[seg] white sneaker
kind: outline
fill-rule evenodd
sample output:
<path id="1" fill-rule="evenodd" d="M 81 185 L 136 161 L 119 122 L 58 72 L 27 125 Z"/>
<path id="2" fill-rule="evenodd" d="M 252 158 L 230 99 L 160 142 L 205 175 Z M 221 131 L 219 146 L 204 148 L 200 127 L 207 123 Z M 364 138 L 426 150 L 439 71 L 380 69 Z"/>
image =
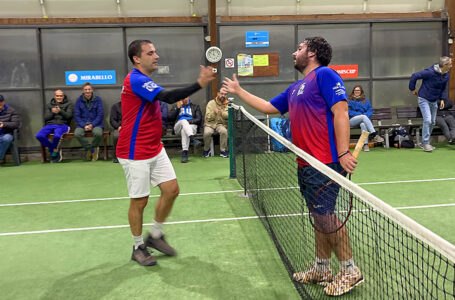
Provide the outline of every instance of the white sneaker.
<path id="1" fill-rule="evenodd" d="M 432 152 L 434 148 L 429 144 L 423 144 L 422 147 L 425 152 Z"/>
<path id="2" fill-rule="evenodd" d="M 354 272 L 350 273 L 346 270 L 342 268 L 339 273 L 335 276 L 334 280 L 325 287 L 324 290 L 327 295 L 333 296 L 337 296 L 342 295 L 348 292 L 354 288 L 354 287 L 359 285 L 363 283 L 364 279 L 358 267 L 354 267 Z"/>
<path id="3" fill-rule="evenodd" d="M 384 138 L 380 137 L 382 136 L 377 135 L 373 138 L 374 142 L 380 143 L 384 142 Z"/>
<path id="4" fill-rule="evenodd" d="M 363 151 L 365 152 L 369 152 L 370 150 L 368 143 L 367 145 L 366 143 L 363 147 Z"/>

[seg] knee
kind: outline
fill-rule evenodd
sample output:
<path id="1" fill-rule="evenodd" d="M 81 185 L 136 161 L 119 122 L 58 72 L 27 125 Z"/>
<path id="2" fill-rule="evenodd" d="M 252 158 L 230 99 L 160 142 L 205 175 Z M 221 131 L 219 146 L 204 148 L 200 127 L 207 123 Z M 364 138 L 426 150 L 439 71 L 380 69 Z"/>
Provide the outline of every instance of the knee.
<path id="1" fill-rule="evenodd" d="M 3 139 L 4 141 L 9 143 L 13 141 L 13 136 L 9 134 L 5 134 L 3 137 Z"/>
<path id="2" fill-rule="evenodd" d="M 74 134 L 77 137 L 83 137 L 85 136 L 85 132 L 84 129 L 80 128 L 76 128 Z"/>

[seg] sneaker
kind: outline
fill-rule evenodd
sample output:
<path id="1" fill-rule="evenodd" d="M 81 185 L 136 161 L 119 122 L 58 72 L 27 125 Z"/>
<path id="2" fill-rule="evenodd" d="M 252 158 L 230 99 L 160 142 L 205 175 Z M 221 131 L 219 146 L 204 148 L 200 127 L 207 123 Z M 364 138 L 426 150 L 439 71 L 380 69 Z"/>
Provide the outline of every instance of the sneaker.
<path id="1" fill-rule="evenodd" d="M 210 157 L 210 151 L 208 150 L 203 152 L 203 157 L 206 158 Z"/>
<path id="2" fill-rule="evenodd" d="M 119 163 L 119 162 L 117 157 L 116 157 L 113 159 L 113 163 Z"/>
<path id="3" fill-rule="evenodd" d="M 187 163 L 188 161 L 188 151 L 183 151 L 182 153 L 182 157 L 181 162 L 183 163 Z"/>
<path id="4" fill-rule="evenodd" d="M 95 147 L 94 150 L 93 154 L 92 155 L 92 161 L 96 161 L 98 160 L 99 152 L 99 147 Z"/>
<path id="5" fill-rule="evenodd" d="M 374 142 L 379 143 L 380 143 L 384 142 L 384 138 L 380 137 L 382 136 L 377 135 L 373 138 Z"/>
<path id="6" fill-rule="evenodd" d="M 370 150 L 368 143 L 367 145 L 366 143 L 363 147 L 363 151 L 365 152 L 369 152 Z"/>
<path id="7" fill-rule="evenodd" d="M 455 145 L 455 140 L 449 140 L 449 144 L 454 145 Z"/>
<path id="8" fill-rule="evenodd" d="M 57 151 L 55 154 L 56 155 L 51 155 L 50 160 L 51 163 L 58 163 L 59 161 L 59 155 Z"/>
<path id="9" fill-rule="evenodd" d="M 168 244 L 165 240 L 164 235 L 157 239 L 153 238 L 150 233 L 148 233 L 146 241 L 146 245 L 147 247 L 151 247 L 165 254 L 170 256 L 174 256 L 177 255 L 177 251 Z"/>
<path id="10" fill-rule="evenodd" d="M 323 286 L 327 286 L 332 280 L 332 273 L 330 269 L 326 272 L 325 273 L 317 271 L 315 265 L 315 263 L 310 269 L 296 273 L 293 274 L 293 280 L 301 283 L 308 284 L 317 284 Z"/>
<path id="11" fill-rule="evenodd" d="M 197 146 L 201 144 L 202 142 L 200 140 L 196 139 L 195 138 L 192 142 L 193 146 Z"/>
<path id="12" fill-rule="evenodd" d="M 228 158 L 229 156 L 228 152 L 226 151 L 221 151 L 220 156 L 224 158 Z"/>
<path id="13" fill-rule="evenodd" d="M 342 295 L 348 292 L 354 288 L 354 287 L 359 285 L 363 283 L 364 279 L 358 267 L 354 267 L 354 271 L 352 273 L 348 273 L 346 269 L 341 268 L 340 272 L 336 275 L 333 281 L 327 285 L 324 289 L 327 295 L 333 296 L 337 296 Z"/>
<path id="14" fill-rule="evenodd" d="M 157 263 L 156 259 L 152 256 L 151 256 L 146 247 L 143 243 L 136 250 L 133 245 L 133 250 L 131 259 L 137 262 L 142 266 L 152 266 L 157 264 Z"/>
<path id="15" fill-rule="evenodd" d="M 431 145 L 432 144 L 429 144 L 433 151 L 434 150 L 436 149 L 436 147 Z"/>
<path id="16" fill-rule="evenodd" d="M 85 157 L 87 161 L 91 161 L 92 159 L 92 154 L 91 150 L 87 150 L 86 155 Z"/>
<path id="17" fill-rule="evenodd" d="M 425 152 L 431 152 L 433 151 L 433 147 L 429 144 L 423 144 L 423 145 L 422 147 Z"/>

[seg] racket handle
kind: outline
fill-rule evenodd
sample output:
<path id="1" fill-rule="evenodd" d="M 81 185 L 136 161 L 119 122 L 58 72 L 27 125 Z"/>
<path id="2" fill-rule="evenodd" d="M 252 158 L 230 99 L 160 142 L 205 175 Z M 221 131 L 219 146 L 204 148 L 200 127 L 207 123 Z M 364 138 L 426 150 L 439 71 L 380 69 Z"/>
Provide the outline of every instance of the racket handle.
<path id="1" fill-rule="evenodd" d="M 352 155 L 356 158 L 357 158 L 364 144 L 366 139 L 368 138 L 369 134 L 369 132 L 365 131 L 362 130 L 361 136 L 360 137 L 355 147 L 354 151 Z"/>

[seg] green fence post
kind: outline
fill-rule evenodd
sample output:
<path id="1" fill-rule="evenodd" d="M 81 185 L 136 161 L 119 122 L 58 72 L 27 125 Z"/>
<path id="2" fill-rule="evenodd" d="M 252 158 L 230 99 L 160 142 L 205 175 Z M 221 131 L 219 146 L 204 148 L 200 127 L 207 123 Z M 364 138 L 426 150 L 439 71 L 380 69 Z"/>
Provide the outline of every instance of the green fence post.
<path id="1" fill-rule="evenodd" d="M 232 179 L 236 178 L 236 170 L 235 159 L 234 138 L 233 125 L 234 109 L 231 107 L 229 107 L 228 112 L 228 131 L 229 137 L 228 135 L 229 146 L 229 150 L 230 156 L 229 154 L 230 168 L 230 178 Z M 231 97 L 229 100 L 232 101 Z"/>

